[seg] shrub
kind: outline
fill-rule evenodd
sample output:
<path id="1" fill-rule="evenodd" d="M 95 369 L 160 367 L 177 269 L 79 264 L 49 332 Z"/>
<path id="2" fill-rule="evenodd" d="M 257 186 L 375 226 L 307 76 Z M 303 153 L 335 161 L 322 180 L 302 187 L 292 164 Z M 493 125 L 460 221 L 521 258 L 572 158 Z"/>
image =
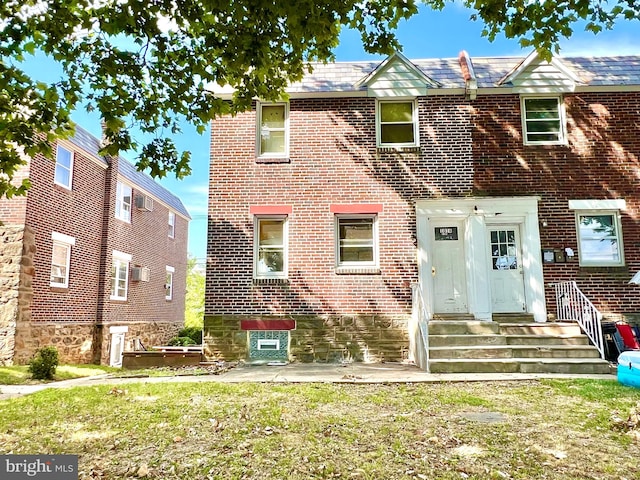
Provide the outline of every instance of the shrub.
<path id="1" fill-rule="evenodd" d="M 193 343 L 198 345 L 202 344 L 202 327 L 187 327 L 180 330 L 177 337 L 188 337 L 192 339 L 196 343 Z"/>
<path id="2" fill-rule="evenodd" d="M 185 337 L 181 336 L 182 337 L 175 337 L 168 342 L 169 347 L 170 346 L 185 346 L 196 345 L 196 343 L 193 339 L 189 337 Z"/>
<path id="3" fill-rule="evenodd" d="M 51 345 L 40 349 L 35 353 L 29 364 L 28 370 L 32 375 L 32 379 L 45 380 L 53 380 L 59 360 L 57 349 Z"/>

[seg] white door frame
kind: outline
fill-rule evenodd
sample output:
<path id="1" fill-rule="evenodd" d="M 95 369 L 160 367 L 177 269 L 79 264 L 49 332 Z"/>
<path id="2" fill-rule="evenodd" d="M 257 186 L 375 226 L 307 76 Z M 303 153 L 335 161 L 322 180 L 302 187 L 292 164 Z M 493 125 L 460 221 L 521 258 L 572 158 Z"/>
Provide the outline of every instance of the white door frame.
<path id="1" fill-rule="evenodd" d="M 128 326 L 111 326 L 109 330 L 110 336 L 110 366 L 115 367 L 122 367 L 122 354 L 125 349 L 125 337 L 128 330 Z M 120 352 L 116 352 L 114 347 L 119 343 L 115 341 L 119 337 Z"/>
<path id="2" fill-rule="evenodd" d="M 520 226 L 522 257 L 524 273 L 526 312 L 533 314 L 535 321 L 544 322 L 547 316 L 544 293 L 544 287 L 537 207 L 539 197 L 529 197 L 470 197 L 450 199 L 420 200 L 416 202 L 417 238 L 418 247 L 417 256 L 419 278 L 428 316 L 433 317 L 434 297 L 434 286 L 432 274 L 431 247 L 431 231 L 433 223 L 456 219 L 463 222 L 464 228 L 467 292 L 469 311 L 478 320 L 492 321 L 491 293 L 487 276 L 491 265 L 487 253 L 487 225 L 511 224 Z"/>

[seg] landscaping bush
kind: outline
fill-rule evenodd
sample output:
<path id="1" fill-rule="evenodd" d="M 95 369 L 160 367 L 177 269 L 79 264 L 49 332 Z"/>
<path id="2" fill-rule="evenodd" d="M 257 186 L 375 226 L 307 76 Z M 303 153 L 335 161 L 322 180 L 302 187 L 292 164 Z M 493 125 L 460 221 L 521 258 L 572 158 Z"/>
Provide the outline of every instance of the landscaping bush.
<path id="1" fill-rule="evenodd" d="M 202 344 L 202 327 L 187 327 L 180 330 L 177 337 L 188 337 L 192 339 L 198 345 Z"/>
<path id="2" fill-rule="evenodd" d="M 189 337 L 185 337 L 181 336 L 182 337 L 176 337 L 170 340 L 168 343 L 169 346 L 186 346 L 195 345 L 197 344 L 193 339 Z"/>
<path id="3" fill-rule="evenodd" d="M 57 349 L 51 345 L 40 349 L 35 353 L 29 364 L 29 368 L 28 369 L 31 374 L 33 379 L 44 380 L 53 380 L 59 360 Z"/>

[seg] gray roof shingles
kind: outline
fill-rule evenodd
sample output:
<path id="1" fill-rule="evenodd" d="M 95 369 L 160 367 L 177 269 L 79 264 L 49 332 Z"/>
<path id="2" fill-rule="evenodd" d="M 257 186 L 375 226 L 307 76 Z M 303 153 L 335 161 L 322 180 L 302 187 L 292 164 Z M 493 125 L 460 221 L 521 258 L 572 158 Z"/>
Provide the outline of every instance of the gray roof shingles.
<path id="1" fill-rule="evenodd" d="M 158 200 L 164 203 L 186 218 L 191 219 L 190 215 L 180 199 L 165 188 L 156 182 L 148 175 L 137 170 L 135 166 L 125 159 L 119 156 L 119 166 L 118 173 L 131 182 L 144 190 L 153 196 Z M 98 153 L 100 149 L 100 140 L 81 127 L 76 125 L 74 136 L 69 139 L 70 141 L 90 154 L 105 165 L 108 165 L 107 161 Z"/>
<path id="2" fill-rule="evenodd" d="M 619 86 L 640 85 L 640 56 L 611 56 L 609 57 L 558 57 L 561 61 L 589 86 Z M 365 86 L 357 89 L 353 86 L 377 67 L 382 62 L 372 61 L 364 62 L 337 62 L 325 64 L 318 63 L 312 64 L 314 71 L 306 75 L 302 81 L 292 84 L 288 91 L 292 93 L 346 92 L 365 90 Z M 497 87 L 498 82 L 524 59 L 524 57 L 471 57 L 479 88 L 488 88 Z M 410 60 L 426 75 L 441 84 L 441 88 L 464 88 L 464 83 L 457 57 L 445 59 L 426 59 Z"/>

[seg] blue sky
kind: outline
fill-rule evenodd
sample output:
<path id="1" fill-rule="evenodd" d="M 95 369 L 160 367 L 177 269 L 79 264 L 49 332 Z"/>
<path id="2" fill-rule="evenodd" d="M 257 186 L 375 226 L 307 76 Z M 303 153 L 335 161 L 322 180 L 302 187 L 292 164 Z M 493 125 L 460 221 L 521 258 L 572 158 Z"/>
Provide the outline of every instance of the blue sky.
<path id="1" fill-rule="evenodd" d="M 451 3 L 440 13 L 423 7 L 418 15 L 400 25 L 397 34 L 407 58 L 439 58 L 456 57 L 461 50 L 466 50 L 471 57 L 502 56 L 526 56 L 531 50 L 521 51 L 517 41 L 498 38 L 492 43 L 480 36 L 483 25 L 479 22 L 471 22 L 469 18 L 471 11 L 465 9 L 457 3 Z M 209 130 L 200 137 L 190 126 L 184 125 L 183 134 L 174 139 L 178 147 L 192 151 L 192 176 L 179 181 L 172 176 L 159 180 L 161 184 L 180 197 L 192 216 L 189 231 L 189 254 L 196 257 L 199 263 L 204 264 L 206 253 L 207 207 L 209 152 Z M 614 55 L 640 55 L 640 22 L 623 21 L 618 23 L 612 31 L 606 31 L 596 35 L 582 31 L 582 27 L 577 26 L 571 39 L 562 42 L 560 54 L 565 56 Z M 335 50 L 337 62 L 383 58 L 366 54 L 362 48 L 358 34 L 350 31 L 343 31 L 340 46 Z M 88 116 L 83 112 L 78 112 L 73 115 L 73 120 L 97 136 L 100 132 L 99 120 Z M 134 155 L 122 154 L 126 158 L 133 159 Z"/>

